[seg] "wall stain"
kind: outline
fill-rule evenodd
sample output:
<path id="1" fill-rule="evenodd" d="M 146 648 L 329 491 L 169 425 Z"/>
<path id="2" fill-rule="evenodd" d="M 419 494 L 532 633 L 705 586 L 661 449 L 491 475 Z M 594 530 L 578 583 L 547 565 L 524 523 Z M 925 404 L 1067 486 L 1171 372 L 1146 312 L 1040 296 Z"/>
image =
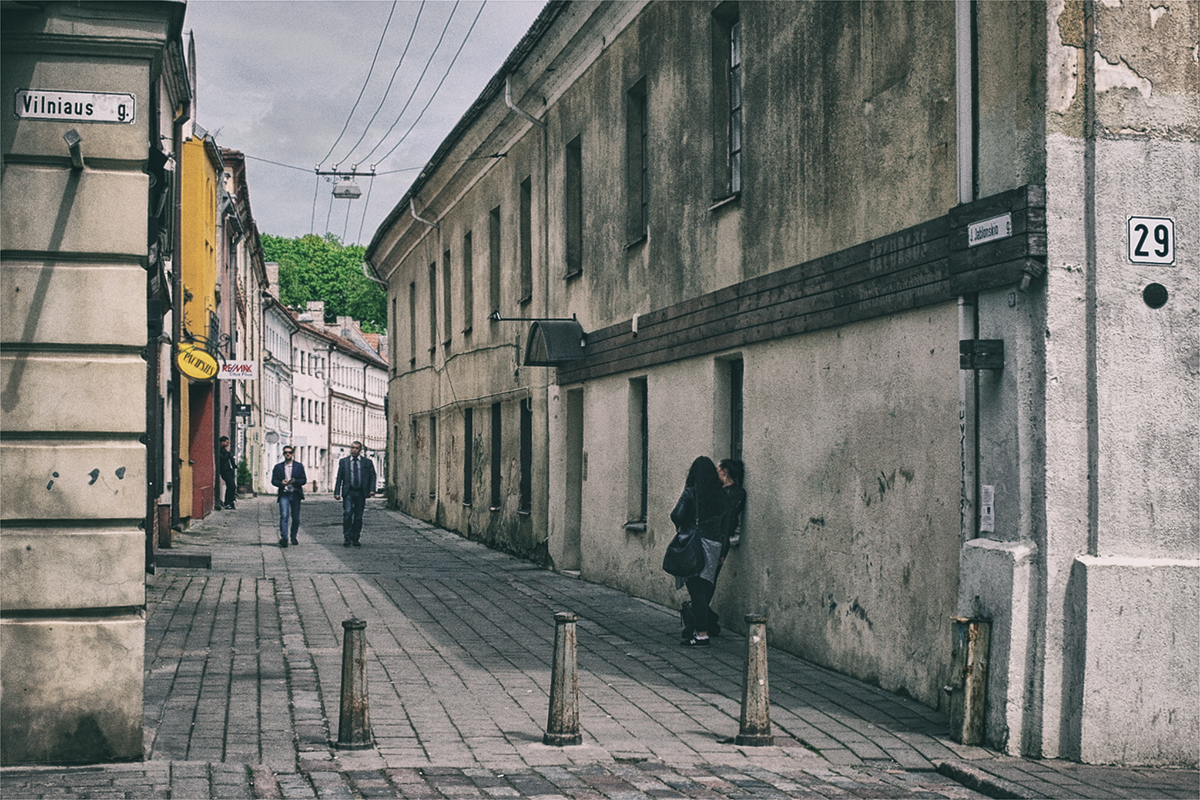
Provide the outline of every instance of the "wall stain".
<path id="1" fill-rule="evenodd" d="M 93 485 L 98 480 L 100 473 L 100 469 L 94 469 L 88 473 L 90 475 L 91 479 L 87 485 Z"/>

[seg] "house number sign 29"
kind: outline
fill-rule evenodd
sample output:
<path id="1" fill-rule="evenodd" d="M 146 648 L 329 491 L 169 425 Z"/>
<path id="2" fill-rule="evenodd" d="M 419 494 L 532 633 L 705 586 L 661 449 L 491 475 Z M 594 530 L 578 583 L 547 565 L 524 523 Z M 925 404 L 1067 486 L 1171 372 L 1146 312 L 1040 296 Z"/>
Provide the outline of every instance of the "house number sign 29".
<path id="1" fill-rule="evenodd" d="M 1130 262 L 1169 265 L 1175 263 L 1175 239 L 1173 218 L 1143 217 L 1131 216 L 1128 220 L 1128 254 Z"/>

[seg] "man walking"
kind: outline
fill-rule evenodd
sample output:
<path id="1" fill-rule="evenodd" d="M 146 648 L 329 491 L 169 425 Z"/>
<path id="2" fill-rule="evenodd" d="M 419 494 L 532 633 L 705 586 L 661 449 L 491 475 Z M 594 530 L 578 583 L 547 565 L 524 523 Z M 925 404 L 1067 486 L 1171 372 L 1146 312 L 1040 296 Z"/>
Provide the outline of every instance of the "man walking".
<path id="1" fill-rule="evenodd" d="M 303 487 L 307 481 L 304 465 L 294 461 L 294 447 L 285 445 L 283 452 L 284 461 L 275 465 L 272 475 L 272 485 L 278 487 L 278 500 L 280 511 L 280 546 L 286 548 L 289 544 L 289 532 L 291 544 L 298 544 L 298 532 L 300 517 L 300 507 L 303 496 Z"/>
<path id="2" fill-rule="evenodd" d="M 351 446 L 351 455 L 340 459 L 334 490 L 334 499 L 343 501 L 343 547 L 359 547 L 366 498 L 375 495 L 376 475 L 374 465 L 370 459 L 361 455 L 362 443 L 355 440 Z"/>
<path id="3" fill-rule="evenodd" d="M 223 508 L 234 509 L 236 497 L 236 463 L 233 455 L 230 450 L 230 441 L 228 436 L 223 436 L 219 438 L 220 449 L 218 455 L 218 463 L 220 476 L 225 488 Z"/>

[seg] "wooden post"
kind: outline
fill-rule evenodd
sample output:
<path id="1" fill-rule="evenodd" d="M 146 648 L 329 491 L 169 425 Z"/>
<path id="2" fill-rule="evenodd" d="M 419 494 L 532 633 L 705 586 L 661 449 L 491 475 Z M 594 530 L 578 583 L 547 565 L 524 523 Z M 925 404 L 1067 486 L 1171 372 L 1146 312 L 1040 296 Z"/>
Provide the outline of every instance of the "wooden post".
<path id="1" fill-rule="evenodd" d="M 344 633 L 340 716 L 337 749 L 366 749 L 373 746 L 371 730 L 369 724 L 365 645 L 365 633 L 366 621 L 353 618 L 342 622 Z"/>
<path id="2" fill-rule="evenodd" d="M 556 632 L 547 729 L 543 739 L 544 744 L 552 746 L 582 745 L 579 716 L 576 625 L 577 615 L 570 612 L 555 613 Z"/>
<path id="3" fill-rule="evenodd" d="M 769 691 L 768 682 L 766 629 L 767 616 L 760 614 L 749 614 L 744 617 L 748 627 L 747 636 L 747 649 L 744 674 L 744 682 L 739 735 L 735 739 L 735 744 L 743 746 L 770 746 L 774 744 L 774 738 L 771 732 Z"/>
<path id="4" fill-rule="evenodd" d="M 990 621 L 957 617 L 952 619 L 953 635 L 951 682 L 946 688 L 950 698 L 951 738 L 964 744 L 981 744 L 986 737 L 984 728 L 986 688 L 990 642 Z"/>

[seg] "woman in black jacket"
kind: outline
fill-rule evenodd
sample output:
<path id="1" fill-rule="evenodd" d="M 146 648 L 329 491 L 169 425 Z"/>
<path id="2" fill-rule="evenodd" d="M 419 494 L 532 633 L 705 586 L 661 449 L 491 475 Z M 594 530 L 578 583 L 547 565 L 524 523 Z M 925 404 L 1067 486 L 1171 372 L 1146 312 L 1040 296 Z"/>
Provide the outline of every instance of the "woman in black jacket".
<path id="1" fill-rule="evenodd" d="M 697 575 L 676 579 L 676 588 L 686 585 L 690 595 L 695 623 L 695 633 L 681 642 L 685 647 L 709 647 L 709 605 L 715 589 L 715 581 L 722 554 L 726 505 L 725 494 L 714 463 L 708 457 L 702 456 L 695 459 L 688 472 L 684 490 L 671 515 L 671 519 L 678 530 L 694 523 L 699 528 L 705 557 L 703 567 Z"/>

